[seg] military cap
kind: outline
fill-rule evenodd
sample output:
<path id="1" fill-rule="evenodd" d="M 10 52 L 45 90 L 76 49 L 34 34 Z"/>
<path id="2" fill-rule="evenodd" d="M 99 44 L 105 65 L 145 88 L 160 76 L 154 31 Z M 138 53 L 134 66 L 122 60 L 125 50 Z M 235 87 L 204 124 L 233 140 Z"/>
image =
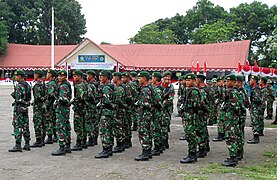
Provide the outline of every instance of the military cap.
<path id="1" fill-rule="evenodd" d="M 232 74 L 227 75 L 225 76 L 225 80 L 236 80 L 236 75 Z"/>
<path id="2" fill-rule="evenodd" d="M 150 76 L 150 74 L 146 71 L 142 71 L 138 73 L 138 77 L 144 77 L 149 78 Z"/>
<path id="3" fill-rule="evenodd" d="M 216 77 L 215 79 L 214 77 L 211 81 L 212 83 L 216 83 L 217 81 Z"/>
<path id="4" fill-rule="evenodd" d="M 67 76 L 67 74 L 66 70 L 62 70 L 58 72 L 58 75 Z"/>
<path id="5" fill-rule="evenodd" d="M 207 80 L 207 84 L 210 84 L 211 82 L 211 80 Z"/>
<path id="6" fill-rule="evenodd" d="M 163 77 L 161 73 L 157 72 L 155 72 L 151 75 L 154 77 L 161 78 Z"/>
<path id="7" fill-rule="evenodd" d="M 166 71 L 163 73 L 163 77 L 167 76 L 168 75 L 172 76 L 171 75 L 171 72 L 170 71 Z"/>
<path id="8" fill-rule="evenodd" d="M 197 77 L 198 78 L 202 80 L 203 82 L 206 78 L 207 77 L 203 74 L 198 74 Z"/>
<path id="9" fill-rule="evenodd" d="M 267 84 L 273 84 L 273 81 L 270 79 L 268 79 L 267 82 Z"/>
<path id="10" fill-rule="evenodd" d="M 87 73 L 83 73 L 82 76 L 84 78 L 88 77 L 87 76 Z"/>
<path id="11" fill-rule="evenodd" d="M 112 73 L 108 70 L 102 70 L 99 75 L 101 76 L 105 76 L 109 78 L 110 78 L 111 74 Z"/>
<path id="12" fill-rule="evenodd" d="M 136 75 L 138 74 L 134 71 L 130 72 L 130 75 L 134 77 L 138 76 Z"/>
<path id="13" fill-rule="evenodd" d="M 44 74 L 42 70 L 36 70 L 35 69 L 34 74 L 37 74 L 43 76 Z"/>
<path id="14" fill-rule="evenodd" d="M 73 71 L 72 75 L 81 75 L 82 77 L 83 73 L 81 70 L 76 70 L 74 71 Z"/>
<path id="15" fill-rule="evenodd" d="M 259 77 L 254 75 L 250 75 L 252 76 L 250 78 L 255 80 L 258 81 L 259 79 Z"/>
<path id="16" fill-rule="evenodd" d="M 128 72 L 124 72 L 123 71 L 122 76 L 130 77 L 130 74 Z"/>
<path id="17" fill-rule="evenodd" d="M 96 74 L 96 72 L 92 70 L 89 70 L 85 73 L 95 76 Z"/>
<path id="18" fill-rule="evenodd" d="M 184 77 L 184 79 L 190 79 L 195 80 L 196 79 L 196 75 L 192 73 L 188 73 L 190 74 L 186 74 Z"/>
<path id="19" fill-rule="evenodd" d="M 48 71 L 48 73 L 54 75 L 52 76 L 57 76 L 57 72 L 56 71 L 52 69 L 48 69 L 47 73 Z"/>
<path id="20" fill-rule="evenodd" d="M 120 78 L 122 77 L 122 73 L 120 72 L 115 72 L 111 75 L 114 76 L 116 76 Z"/>
<path id="21" fill-rule="evenodd" d="M 18 75 L 25 76 L 25 72 L 21 70 L 16 70 L 14 74 L 14 75 Z"/>
<path id="22" fill-rule="evenodd" d="M 265 84 L 267 83 L 267 78 L 265 77 L 261 77 L 261 81 Z"/>
<path id="23" fill-rule="evenodd" d="M 240 75 L 238 75 L 237 77 L 236 75 L 236 80 L 242 82 L 244 81 L 244 77 Z"/>
<path id="24" fill-rule="evenodd" d="M 221 80 L 224 80 L 223 77 L 219 77 L 215 80 L 218 82 Z"/>

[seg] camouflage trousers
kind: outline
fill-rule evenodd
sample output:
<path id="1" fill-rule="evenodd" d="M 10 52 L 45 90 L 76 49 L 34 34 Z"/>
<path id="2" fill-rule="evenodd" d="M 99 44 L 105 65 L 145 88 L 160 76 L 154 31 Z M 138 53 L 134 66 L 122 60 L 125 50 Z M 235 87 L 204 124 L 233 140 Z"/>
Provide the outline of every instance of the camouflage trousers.
<path id="1" fill-rule="evenodd" d="M 100 116 L 98 116 L 96 108 L 88 108 L 86 114 L 85 119 L 86 119 L 85 123 L 86 122 L 85 130 L 87 134 L 84 136 L 88 135 L 86 136 L 93 137 L 98 137 L 99 125 L 98 127 L 99 122 L 98 117 Z"/>
<path id="2" fill-rule="evenodd" d="M 197 132 L 197 136 L 199 149 L 204 150 L 202 149 L 207 149 L 207 146 L 209 142 L 209 137 L 207 125 L 208 114 L 201 114 L 199 118 L 198 127 L 196 131 Z"/>
<path id="3" fill-rule="evenodd" d="M 185 133 L 187 138 L 188 146 L 188 150 L 189 154 L 194 154 L 196 153 L 198 140 L 197 135 L 197 131 L 199 131 L 200 126 L 199 128 L 200 117 L 197 115 L 193 113 L 189 113 L 185 112 L 182 115 L 182 122 Z"/>
<path id="4" fill-rule="evenodd" d="M 15 141 L 19 143 L 20 142 L 22 141 L 22 136 L 23 136 L 25 141 L 30 141 L 29 121 L 28 112 L 18 112 L 17 107 L 14 107 L 13 115 L 13 119 L 12 123 L 13 127 L 13 134 L 15 138 Z"/>
<path id="5" fill-rule="evenodd" d="M 266 106 L 267 112 L 267 116 L 271 116 L 272 118 L 273 114 L 273 105 L 274 101 L 269 100 L 268 102 L 267 100 L 267 108 Z"/>
<path id="6" fill-rule="evenodd" d="M 238 152 L 244 152 L 244 148 L 242 147 L 244 147 L 245 139 L 245 131 L 244 131 L 246 119 L 246 109 L 239 117 L 238 129 L 237 136 Z"/>
<path id="7" fill-rule="evenodd" d="M 61 146 L 63 146 L 66 144 L 70 144 L 71 142 L 71 127 L 69 119 L 70 113 L 70 107 L 66 106 L 63 106 L 59 105 L 56 109 L 56 125 L 59 142 L 60 147 Z"/>
<path id="8" fill-rule="evenodd" d="M 126 125 L 127 127 L 126 118 L 126 111 L 123 109 L 119 109 L 115 112 L 114 121 L 113 132 L 116 139 L 117 144 L 118 143 L 121 143 L 125 140 L 126 136 L 125 138 L 127 128 Z"/>
<path id="9" fill-rule="evenodd" d="M 138 122 L 138 114 L 137 107 L 135 106 L 131 106 L 131 109 L 130 114 L 131 120 L 133 124 L 137 124 Z"/>
<path id="10" fill-rule="evenodd" d="M 265 108 L 261 108 L 260 111 L 259 118 L 260 116 L 259 121 L 259 125 L 260 129 L 259 132 L 262 132 L 264 129 L 264 116 Z"/>
<path id="11" fill-rule="evenodd" d="M 128 110 L 126 112 L 126 117 L 124 123 L 124 127 L 123 132 L 125 132 L 125 138 L 127 141 L 131 141 L 132 137 L 132 123 L 131 112 L 132 111 Z"/>
<path id="12" fill-rule="evenodd" d="M 74 126 L 74 130 L 77 136 L 77 140 L 82 140 L 87 138 L 86 127 L 86 120 L 85 116 L 86 114 L 84 110 L 80 110 L 80 111 L 75 110 L 74 113 L 73 118 L 74 116 L 74 120 L 73 122 Z M 80 109 L 82 108 L 77 108 Z"/>
<path id="13" fill-rule="evenodd" d="M 152 118 L 152 114 L 150 110 L 143 109 L 139 114 L 138 119 L 138 133 L 139 141 L 141 145 L 143 150 L 150 150 L 152 147 L 152 141 L 151 128 Z"/>
<path id="14" fill-rule="evenodd" d="M 250 114 L 251 120 L 252 130 L 254 135 L 258 135 L 263 128 L 262 126 L 261 119 L 263 119 L 263 117 L 261 117 L 261 111 L 262 111 L 260 107 L 258 106 L 252 106 L 250 109 Z"/>
<path id="15" fill-rule="evenodd" d="M 48 107 L 45 113 L 45 130 L 47 135 L 51 136 L 55 134 L 56 134 L 56 118 L 55 109 L 52 107 L 49 108 Z"/>
<path id="16" fill-rule="evenodd" d="M 44 113 L 45 113 L 44 109 L 42 109 L 42 105 L 40 104 L 34 104 L 33 109 L 33 120 L 35 133 L 35 137 L 38 138 L 44 138 L 46 134 L 45 127 Z"/>
<path id="17" fill-rule="evenodd" d="M 161 130 L 162 122 L 163 112 L 161 110 L 157 109 L 155 109 L 154 112 L 153 117 L 152 128 L 151 128 L 153 131 L 153 136 L 152 134 L 153 138 L 154 146 L 156 147 L 160 147 L 162 143 L 162 137 Z"/>
<path id="18" fill-rule="evenodd" d="M 209 118 L 209 122 L 213 123 L 213 124 L 217 122 L 218 115 L 218 111 L 217 106 L 214 106 L 211 110 L 210 117 Z"/>
<path id="19" fill-rule="evenodd" d="M 228 150 L 229 150 L 229 156 L 232 157 L 237 155 L 238 145 L 238 141 L 237 143 L 238 138 L 237 135 L 239 131 L 238 129 L 239 117 L 232 111 L 226 111 L 224 118 L 225 121 L 224 126 L 225 134 L 225 138 Z"/>
<path id="20" fill-rule="evenodd" d="M 161 126 L 161 131 L 162 139 L 163 141 L 167 141 L 169 136 L 168 134 L 169 130 L 170 123 L 171 119 L 171 112 L 167 109 L 163 109 L 163 114 Z"/>
<path id="21" fill-rule="evenodd" d="M 105 150 L 106 149 L 113 147 L 114 143 L 113 124 L 114 126 L 113 119 L 113 112 L 111 110 L 107 109 L 102 109 L 101 111 L 101 115 L 100 119 L 99 124 L 100 137 L 102 142 L 102 146 Z"/>
<path id="22" fill-rule="evenodd" d="M 217 128 L 218 134 L 221 133 L 221 134 L 225 134 L 225 128 L 224 130 L 225 122 L 225 112 L 220 110 L 218 110 L 217 123 Z"/>

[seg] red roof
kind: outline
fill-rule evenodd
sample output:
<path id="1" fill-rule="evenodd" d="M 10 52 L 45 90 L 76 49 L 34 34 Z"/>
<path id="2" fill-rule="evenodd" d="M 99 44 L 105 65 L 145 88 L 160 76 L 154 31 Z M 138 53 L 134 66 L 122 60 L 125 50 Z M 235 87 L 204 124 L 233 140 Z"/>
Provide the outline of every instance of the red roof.
<path id="1" fill-rule="evenodd" d="M 8 44 L 7 52 L 5 54 L 0 56 L 0 68 L 50 68 L 51 66 L 51 46 L 49 45 L 35 45 L 15 44 Z M 55 55 L 54 60 L 55 64 L 73 50 L 77 45 L 56 45 L 55 48 Z"/>
<path id="2" fill-rule="evenodd" d="M 242 63 L 247 59 L 249 51 L 250 44 L 250 40 L 246 40 L 244 41 L 240 41 L 220 43 L 210 44 L 184 45 L 177 45 L 143 44 L 119 45 L 100 45 L 106 52 L 110 54 L 125 66 L 131 66 L 135 67 L 144 68 L 150 67 L 157 68 L 169 67 L 176 68 L 190 68 L 192 65 L 193 61 L 195 67 L 197 60 L 202 68 L 205 61 L 207 62 L 207 68 L 212 69 L 223 69 L 221 68 L 236 69 L 239 60 Z"/>

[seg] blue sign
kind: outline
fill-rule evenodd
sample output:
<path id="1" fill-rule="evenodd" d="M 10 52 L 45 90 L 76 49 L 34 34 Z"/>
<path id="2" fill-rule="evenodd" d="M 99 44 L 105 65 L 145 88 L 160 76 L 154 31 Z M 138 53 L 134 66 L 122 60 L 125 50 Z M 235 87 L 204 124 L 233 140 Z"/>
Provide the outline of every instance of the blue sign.
<path id="1" fill-rule="evenodd" d="M 105 55 L 78 55 L 78 62 L 81 63 L 89 63 L 94 62 L 98 62 L 102 63 L 100 62 L 105 62 Z"/>

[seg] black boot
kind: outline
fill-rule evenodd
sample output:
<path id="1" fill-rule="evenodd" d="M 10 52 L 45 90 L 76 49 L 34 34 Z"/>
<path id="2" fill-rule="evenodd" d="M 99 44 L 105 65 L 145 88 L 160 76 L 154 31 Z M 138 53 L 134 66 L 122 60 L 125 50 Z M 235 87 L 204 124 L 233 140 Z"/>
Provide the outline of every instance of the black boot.
<path id="1" fill-rule="evenodd" d="M 36 142 L 32 145 L 29 147 L 34 148 L 40 147 L 38 148 L 42 147 L 41 138 L 36 138 Z"/>
<path id="2" fill-rule="evenodd" d="M 247 141 L 248 144 L 258 144 L 259 142 L 259 135 L 258 134 L 254 134 L 254 135 L 253 139 Z"/>
<path id="3" fill-rule="evenodd" d="M 45 141 L 44 143 L 45 137 L 44 135 L 42 139 L 41 137 L 41 145 L 44 146 L 45 146 Z"/>
<path id="4" fill-rule="evenodd" d="M 63 145 L 64 146 L 60 146 L 58 150 L 52 152 L 52 156 L 59 156 L 66 155 L 65 146 Z"/>
<path id="5" fill-rule="evenodd" d="M 48 135 L 48 137 L 45 141 L 45 144 L 53 144 L 53 142 L 52 135 Z"/>
<path id="6" fill-rule="evenodd" d="M 275 121 L 270 124 L 276 125 L 277 123 L 277 114 L 275 117 Z"/>
<path id="7" fill-rule="evenodd" d="M 155 146 L 151 153 L 153 157 L 154 156 L 160 156 L 160 146 Z"/>
<path id="8" fill-rule="evenodd" d="M 225 160 L 222 164 L 223 166 L 232 167 L 236 166 L 238 163 L 237 158 L 235 157 L 229 157 L 231 158 L 227 158 L 227 160 Z"/>
<path id="9" fill-rule="evenodd" d="M 210 143 L 209 139 L 206 144 L 206 151 L 209 152 L 210 152 L 210 148 L 209 141 Z"/>
<path id="10" fill-rule="evenodd" d="M 70 150 L 74 151 L 82 151 L 81 139 L 80 141 L 80 139 L 76 141 L 76 145 Z"/>
<path id="11" fill-rule="evenodd" d="M 237 154 L 237 160 L 240 161 L 243 159 L 243 149 L 242 151 L 238 151 Z"/>
<path id="12" fill-rule="evenodd" d="M 65 149 L 66 154 L 67 153 L 71 153 L 71 149 L 70 144 L 66 144 Z"/>
<path id="13" fill-rule="evenodd" d="M 24 146 L 23 149 L 23 150 L 30 151 L 31 150 L 30 146 L 29 141 L 26 141 Z"/>
<path id="14" fill-rule="evenodd" d="M 272 115 L 267 116 L 265 118 L 266 120 L 270 120 L 273 119 Z"/>
<path id="15" fill-rule="evenodd" d="M 180 137 L 179 140 L 186 141 L 184 140 L 188 140 L 187 139 L 186 135 L 184 135 Z"/>
<path id="16" fill-rule="evenodd" d="M 94 145 L 98 145 L 98 140 L 97 142 L 98 136 L 97 136 L 93 138 Z"/>
<path id="17" fill-rule="evenodd" d="M 84 138 L 81 144 L 81 145 L 83 149 L 87 149 L 87 138 Z"/>
<path id="18" fill-rule="evenodd" d="M 97 156 L 96 154 L 95 158 L 109 158 L 107 157 L 112 156 L 112 151 L 111 153 L 110 148 L 105 148 L 101 151 L 103 152 L 100 152 Z"/>
<path id="19" fill-rule="evenodd" d="M 260 131 L 259 134 L 259 136 L 264 136 L 264 135 L 263 131 Z"/>
<path id="20" fill-rule="evenodd" d="M 220 142 L 224 140 L 224 134 L 222 133 L 218 133 L 218 136 L 215 138 L 211 140 L 215 142 Z"/>
<path id="21" fill-rule="evenodd" d="M 196 154 L 197 158 L 204 158 L 207 154 L 207 153 L 206 149 L 199 149 L 199 152 L 198 150 Z"/>
<path id="22" fill-rule="evenodd" d="M 15 146 L 11 149 L 7 150 L 10 152 L 22 152 L 21 142 L 16 142 Z"/>
<path id="23" fill-rule="evenodd" d="M 117 142 L 117 146 L 111 151 L 114 153 L 122 153 L 124 150 L 124 146 L 125 142 Z"/>
<path id="24" fill-rule="evenodd" d="M 168 136 L 167 135 L 165 142 L 164 140 L 164 145 L 166 149 L 170 149 L 169 148 Z"/>
<path id="25" fill-rule="evenodd" d="M 132 131 L 137 131 L 137 126 L 138 126 L 137 122 L 134 122 L 133 124 Z"/>
<path id="26" fill-rule="evenodd" d="M 86 147 L 90 147 L 94 146 L 94 142 L 93 137 L 89 137 L 89 139 L 86 144 L 88 146 Z"/>
<path id="27" fill-rule="evenodd" d="M 189 155 L 181 160 L 180 159 L 180 163 L 193 163 L 197 162 L 197 158 L 196 153 L 189 153 Z"/>
<path id="28" fill-rule="evenodd" d="M 58 142 L 58 138 L 56 134 L 54 134 L 53 142 Z"/>
<path id="29" fill-rule="evenodd" d="M 136 161 L 149 161 L 149 150 L 143 150 L 142 154 L 135 158 Z M 150 148 L 150 152 L 151 154 L 151 150 Z"/>

